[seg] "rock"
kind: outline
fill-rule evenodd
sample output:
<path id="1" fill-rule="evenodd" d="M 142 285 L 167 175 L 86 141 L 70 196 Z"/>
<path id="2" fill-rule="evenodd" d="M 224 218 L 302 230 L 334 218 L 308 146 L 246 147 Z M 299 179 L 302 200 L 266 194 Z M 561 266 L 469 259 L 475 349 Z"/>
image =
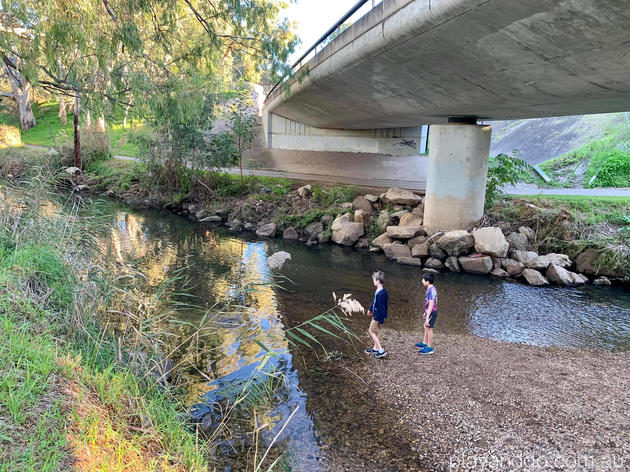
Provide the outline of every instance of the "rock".
<path id="1" fill-rule="evenodd" d="M 242 228 L 242 223 L 238 218 L 226 223 L 226 226 L 232 231 L 240 231 Z"/>
<path id="2" fill-rule="evenodd" d="M 502 265 L 509 275 L 509 276 L 514 277 L 519 276 L 526 267 L 526 266 L 523 262 L 519 262 L 513 259 L 508 258 L 502 260 Z"/>
<path id="3" fill-rule="evenodd" d="M 320 244 L 324 244 L 329 242 L 331 238 L 331 237 L 330 233 L 322 231 L 315 236 L 317 236 L 317 240 Z"/>
<path id="4" fill-rule="evenodd" d="M 395 239 L 410 239 L 416 236 L 424 234 L 424 229 L 420 226 L 388 226 L 386 232 L 389 237 Z"/>
<path id="5" fill-rule="evenodd" d="M 360 238 L 355 245 L 355 248 L 360 249 L 366 249 L 370 247 L 370 243 L 369 238 L 368 238 L 362 237 L 364 238 Z"/>
<path id="6" fill-rule="evenodd" d="M 509 244 L 509 248 L 512 250 L 526 250 L 529 243 L 529 241 L 526 235 L 522 233 L 518 232 L 513 232 L 508 235 L 506 239 Z"/>
<path id="7" fill-rule="evenodd" d="M 372 241 L 371 245 L 380 249 L 383 249 L 386 244 L 392 244 L 393 240 L 385 233 L 379 236 Z"/>
<path id="8" fill-rule="evenodd" d="M 493 276 L 501 278 L 506 278 L 508 277 L 508 273 L 505 270 L 498 268 L 496 269 L 495 269 L 490 272 Z"/>
<path id="9" fill-rule="evenodd" d="M 399 222 L 400 227 L 401 226 L 422 226 L 423 219 L 422 218 L 417 216 L 412 213 L 407 213 L 401 216 Z"/>
<path id="10" fill-rule="evenodd" d="M 323 225 L 327 225 L 326 226 L 332 222 L 334 218 L 329 214 L 325 214 L 327 215 L 323 215 L 320 219 L 320 221 Z"/>
<path id="11" fill-rule="evenodd" d="M 550 281 L 559 285 L 567 286 L 572 285 L 573 281 L 573 277 L 571 276 L 570 272 L 563 268 L 554 264 L 548 266 L 546 273 L 546 278 Z"/>
<path id="12" fill-rule="evenodd" d="M 247 222 L 243 225 L 243 229 L 247 231 L 254 231 L 256 227 L 257 226 L 253 223 L 251 222 Z"/>
<path id="13" fill-rule="evenodd" d="M 195 214 L 195 218 L 199 220 L 201 220 L 206 217 L 208 213 L 207 210 L 203 209 L 201 209 Z"/>
<path id="14" fill-rule="evenodd" d="M 77 167 L 71 166 L 73 167 L 68 167 L 64 169 L 64 172 L 69 174 L 72 175 L 80 175 L 82 170 Z"/>
<path id="15" fill-rule="evenodd" d="M 425 266 L 432 269 L 441 269 L 444 267 L 444 263 L 438 259 L 434 258 L 430 258 L 426 261 Z"/>
<path id="16" fill-rule="evenodd" d="M 592 248 L 590 248 L 585 250 L 576 257 L 576 267 L 578 272 L 593 276 L 622 277 L 623 275 L 622 271 L 618 269 L 614 269 L 606 266 L 606 262 L 605 253 L 599 250 Z"/>
<path id="17" fill-rule="evenodd" d="M 287 240 L 297 240 L 299 236 L 297 232 L 293 227 L 289 227 L 283 231 L 282 239 Z"/>
<path id="18" fill-rule="evenodd" d="M 184 209 L 185 207 L 189 213 L 194 214 L 197 210 L 197 209 L 196 205 L 192 204 L 189 204 L 186 208 L 184 205 Z"/>
<path id="19" fill-rule="evenodd" d="M 317 234 L 323 231 L 324 231 L 324 227 L 322 223 L 320 222 L 310 222 L 304 229 L 304 234 L 308 237 L 309 237 L 314 234 Z"/>
<path id="20" fill-rule="evenodd" d="M 589 281 L 588 277 L 584 276 L 584 275 L 573 272 L 570 272 L 570 273 L 572 280 L 573 285 L 583 285 L 588 283 Z"/>
<path id="21" fill-rule="evenodd" d="M 457 257 L 451 256 L 450 256 L 446 259 L 445 264 L 445 266 L 452 272 L 460 272 L 461 270 Z"/>
<path id="22" fill-rule="evenodd" d="M 420 204 L 422 200 L 422 198 L 410 191 L 394 187 L 388 189 L 386 193 L 380 199 L 386 204 L 396 205 L 397 204 L 414 206 Z"/>
<path id="23" fill-rule="evenodd" d="M 550 254 L 539 256 L 533 260 L 529 260 L 526 264 L 528 268 L 539 270 L 544 270 L 548 268 L 551 264 L 564 268 L 570 267 L 572 263 L 568 256 L 563 254 L 550 253 Z"/>
<path id="24" fill-rule="evenodd" d="M 431 268 L 424 267 L 423 270 L 424 273 L 428 273 L 439 274 L 439 271 L 435 269 Z"/>
<path id="25" fill-rule="evenodd" d="M 222 218 L 225 217 L 229 214 L 229 211 L 225 208 L 220 207 L 216 209 L 215 208 L 214 213 Z"/>
<path id="26" fill-rule="evenodd" d="M 412 256 L 415 257 L 428 257 L 431 244 L 430 242 L 426 241 L 426 242 L 419 244 L 414 245 L 411 250 Z"/>
<path id="27" fill-rule="evenodd" d="M 610 280 L 605 276 L 601 276 L 599 277 L 593 281 L 593 284 L 599 286 L 610 286 L 612 285 Z"/>
<path id="28" fill-rule="evenodd" d="M 391 217 L 395 219 L 395 220 L 399 220 L 405 215 L 409 213 L 409 211 L 407 210 L 399 210 L 401 211 L 397 211 L 391 214 Z"/>
<path id="29" fill-rule="evenodd" d="M 370 214 L 373 212 L 373 208 L 371 203 L 368 200 L 361 196 L 357 196 L 353 201 L 352 204 L 352 208 L 355 210 L 362 210 L 368 214 Z"/>
<path id="30" fill-rule="evenodd" d="M 393 205 L 392 209 L 393 207 L 394 212 L 407 211 L 404 206 L 405 205 Z"/>
<path id="31" fill-rule="evenodd" d="M 260 237 L 275 237 L 276 233 L 276 225 L 273 223 L 268 223 L 261 226 L 261 227 L 256 230 L 256 235 Z"/>
<path id="32" fill-rule="evenodd" d="M 265 186 L 261 186 L 259 193 L 265 193 L 267 194 L 272 193 L 272 190 L 269 188 Z"/>
<path id="33" fill-rule="evenodd" d="M 89 190 L 89 186 L 84 184 L 80 184 L 75 187 L 75 190 L 80 191 L 78 192 L 85 191 Z"/>
<path id="34" fill-rule="evenodd" d="M 541 286 L 549 284 L 548 280 L 539 272 L 536 270 L 527 268 L 522 271 L 523 276 L 530 285 L 535 286 Z"/>
<path id="35" fill-rule="evenodd" d="M 332 236 L 331 238 L 335 243 L 346 246 L 351 246 L 356 243 L 359 238 L 364 235 L 364 227 L 362 222 L 354 222 L 351 214 L 346 214 L 339 217 L 333 221 L 331 229 L 332 229 Z"/>
<path id="36" fill-rule="evenodd" d="M 467 256 L 459 257 L 458 261 L 462 269 L 466 272 L 480 274 L 488 274 L 493 268 L 493 263 L 491 257 L 483 255 L 478 255 L 474 256 Z"/>
<path id="37" fill-rule="evenodd" d="M 309 184 L 298 188 L 297 192 L 300 197 L 305 198 L 311 196 L 313 191 L 312 186 Z"/>
<path id="38" fill-rule="evenodd" d="M 450 231 L 444 234 L 438 241 L 438 246 L 446 252 L 450 256 L 458 257 L 469 253 L 475 244 L 474 238 L 471 234 L 464 230 L 457 230 L 455 231 Z"/>
<path id="39" fill-rule="evenodd" d="M 533 242 L 535 239 L 535 234 L 532 228 L 526 226 L 522 226 L 518 228 L 518 232 L 525 235 L 530 242 Z"/>
<path id="40" fill-rule="evenodd" d="M 438 259 L 443 260 L 447 258 L 448 254 L 439 247 L 437 243 L 432 243 L 429 248 L 429 252 L 430 256 Z"/>
<path id="41" fill-rule="evenodd" d="M 352 209 L 352 203 L 350 202 L 345 202 L 340 205 L 342 209 L 344 209 L 348 210 Z"/>
<path id="42" fill-rule="evenodd" d="M 410 248 L 412 248 L 416 245 L 425 243 L 427 241 L 427 237 L 422 235 L 410 239 L 407 243 Z"/>
<path id="43" fill-rule="evenodd" d="M 379 214 L 376 223 L 377 226 L 380 230 L 385 231 L 387 227 L 391 225 L 393 218 L 392 218 L 387 210 L 382 210 Z"/>
<path id="44" fill-rule="evenodd" d="M 201 222 L 218 223 L 222 222 L 222 218 L 221 217 L 217 215 L 212 215 L 214 216 L 209 216 L 199 220 Z"/>
<path id="45" fill-rule="evenodd" d="M 493 269 L 501 269 L 502 267 L 502 259 L 497 257 L 492 257 L 493 265 Z"/>
<path id="46" fill-rule="evenodd" d="M 510 256 L 514 261 L 520 262 L 526 265 L 526 266 L 531 263 L 538 258 L 538 253 L 531 251 L 511 251 Z"/>
<path id="47" fill-rule="evenodd" d="M 306 245 L 309 246 L 315 246 L 319 244 L 319 234 L 312 234 L 308 239 L 306 242 Z"/>
<path id="48" fill-rule="evenodd" d="M 422 260 L 417 258 L 409 257 L 400 257 L 396 259 L 396 262 L 407 265 L 422 266 Z"/>
<path id="49" fill-rule="evenodd" d="M 280 251 L 273 254 L 267 258 L 267 264 L 270 268 L 275 269 L 280 269 L 284 264 L 287 260 L 291 260 L 291 256 L 288 252 Z"/>
<path id="50" fill-rule="evenodd" d="M 380 248 L 376 247 L 370 247 L 369 252 L 374 253 L 378 253 L 382 250 Z"/>
<path id="51" fill-rule="evenodd" d="M 474 247 L 476 252 L 492 256 L 501 257 L 501 258 L 506 256 L 509 248 L 509 244 L 506 240 L 501 229 L 494 227 L 487 227 L 476 230 L 472 233 L 475 243 Z"/>
<path id="52" fill-rule="evenodd" d="M 505 222 L 498 222 L 495 227 L 499 228 L 502 232 L 502 233 L 507 234 L 511 232 L 511 226 L 509 223 Z"/>
<path id="53" fill-rule="evenodd" d="M 354 222 L 359 222 L 363 224 L 364 226 L 368 224 L 370 220 L 370 213 L 360 209 L 359 209 L 355 211 L 354 216 Z"/>
<path id="54" fill-rule="evenodd" d="M 421 204 L 419 205 L 413 209 L 411 213 L 419 217 L 419 218 L 423 218 L 424 214 L 424 206 Z"/>
<path id="55" fill-rule="evenodd" d="M 393 243 L 383 246 L 383 250 L 385 254 L 388 258 L 396 260 L 401 257 L 411 257 L 411 252 L 407 245 Z"/>
<path id="56" fill-rule="evenodd" d="M 362 198 L 364 198 L 370 202 L 372 204 L 376 203 L 378 201 L 379 197 L 375 195 L 371 194 L 367 194 Z"/>

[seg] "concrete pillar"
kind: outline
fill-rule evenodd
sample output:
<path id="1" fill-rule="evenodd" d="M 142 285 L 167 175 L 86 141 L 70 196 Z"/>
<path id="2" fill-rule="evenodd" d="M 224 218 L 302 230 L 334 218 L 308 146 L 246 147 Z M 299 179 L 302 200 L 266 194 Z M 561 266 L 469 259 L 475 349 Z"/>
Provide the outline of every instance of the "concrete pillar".
<path id="1" fill-rule="evenodd" d="M 486 183 L 491 136 L 491 127 L 472 124 L 451 123 L 444 125 L 431 125 L 429 157 L 424 215 L 424 226 L 431 232 L 443 230 L 465 229 L 479 221 L 483 215 Z"/>

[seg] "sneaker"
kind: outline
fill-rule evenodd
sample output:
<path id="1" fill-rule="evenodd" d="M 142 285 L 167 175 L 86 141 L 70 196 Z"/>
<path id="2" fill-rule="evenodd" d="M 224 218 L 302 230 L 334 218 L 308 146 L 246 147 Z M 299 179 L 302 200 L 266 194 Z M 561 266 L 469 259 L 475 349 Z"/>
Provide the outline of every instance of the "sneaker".
<path id="1" fill-rule="evenodd" d="M 424 343 L 422 342 L 418 342 L 420 343 L 415 344 L 416 347 L 421 349 L 426 347 L 428 346 Z"/>
<path id="2" fill-rule="evenodd" d="M 385 357 L 387 354 L 387 352 L 383 350 L 384 351 L 376 351 L 375 355 L 375 358 L 379 359 Z"/>
<path id="3" fill-rule="evenodd" d="M 433 354 L 435 349 L 427 346 L 425 347 L 419 351 L 419 354 Z"/>
<path id="4" fill-rule="evenodd" d="M 373 348 L 369 348 L 364 350 L 364 352 L 367 354 L 375 354 L 379 351 Z"/>

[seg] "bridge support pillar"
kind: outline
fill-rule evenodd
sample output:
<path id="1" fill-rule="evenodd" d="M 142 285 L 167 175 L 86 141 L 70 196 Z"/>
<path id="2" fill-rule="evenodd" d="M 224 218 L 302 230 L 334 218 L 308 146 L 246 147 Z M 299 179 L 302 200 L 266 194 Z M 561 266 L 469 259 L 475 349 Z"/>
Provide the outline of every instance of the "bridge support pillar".
<path id="1" fill-rule="evenodd" d="M 424 224 L 427 230 L 431 232 L 447 230 L 464 229 L 478 222 L 483 215 L 491 135 L 491 127 L 472 124 L 451 123 L 444 125 L 431 125 L 426 196 L 424 214 Z"/>

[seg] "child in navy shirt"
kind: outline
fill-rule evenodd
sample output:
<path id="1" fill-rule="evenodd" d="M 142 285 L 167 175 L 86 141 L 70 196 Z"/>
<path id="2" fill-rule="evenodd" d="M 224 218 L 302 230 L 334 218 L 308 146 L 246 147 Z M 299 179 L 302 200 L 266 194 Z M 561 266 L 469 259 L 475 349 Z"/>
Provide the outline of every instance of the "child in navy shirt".
<path id="1" fill-rule="evenodd" d="M 372 317 L 368 332 L 374 342 L 373 348 L 366 349 L 364 352 L 368 354 L 373 354 L 377 358 L 381 358 L 385 357 L 387 353 L 383 348 L 380 342 L 379 335 L 379 327 L 383 325 L 387 316 L 388 294 L 383 285 L 384 281 L 384 273 L 380 271 L 376 271 L 372 276 L 373 283 L 376 288 L 373 301 L 368 310 L 367 315 Z"/>

